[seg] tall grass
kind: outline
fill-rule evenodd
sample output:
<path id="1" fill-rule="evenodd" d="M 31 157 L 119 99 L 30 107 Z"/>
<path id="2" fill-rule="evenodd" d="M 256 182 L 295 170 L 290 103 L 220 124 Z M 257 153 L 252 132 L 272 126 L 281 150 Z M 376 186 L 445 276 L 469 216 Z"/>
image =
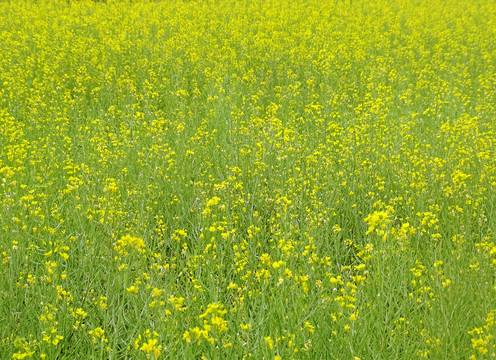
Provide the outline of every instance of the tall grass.
<path id="1" fill-rule="evenodd" d="M 55 1 L 0 2 L 0 358 L 83 359 L 249 358 L 258 359 L 483 359 L 496 356 L 496 281 L 496 195 L 496 6 L 490 1 L 419 0 L 305 1 L 258 0 L 125 2 Z"/>

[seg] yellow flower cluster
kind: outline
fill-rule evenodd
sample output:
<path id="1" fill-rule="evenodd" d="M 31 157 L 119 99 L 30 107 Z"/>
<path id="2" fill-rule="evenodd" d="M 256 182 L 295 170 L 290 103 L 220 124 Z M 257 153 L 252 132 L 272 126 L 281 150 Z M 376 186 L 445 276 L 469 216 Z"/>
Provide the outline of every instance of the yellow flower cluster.
<path id="1" fill-rule="evenodd" d="M 117 241 L 116 245 L 114 247 L 115 250 L 119 252 L 120 255 L 127 255 L 128 253 L 127 249 L 131 249 L 136 251 L 140 253 L 144 253 L 145 251 L 145 244 L 143 240 L 143 239 L 129 235 L 124 235 L 126 236 L 121 237 L 121 239 Z"/>
<path id="2" fill-rule="evenodd" d="M 496 6 L 493 0 L 364 0 L 356 1 L 286 0 L 138 0 L 26 0 L 0 2 L 0 358 L 258 359 L 487 358 L 495 356 L 496 228 Z"/>

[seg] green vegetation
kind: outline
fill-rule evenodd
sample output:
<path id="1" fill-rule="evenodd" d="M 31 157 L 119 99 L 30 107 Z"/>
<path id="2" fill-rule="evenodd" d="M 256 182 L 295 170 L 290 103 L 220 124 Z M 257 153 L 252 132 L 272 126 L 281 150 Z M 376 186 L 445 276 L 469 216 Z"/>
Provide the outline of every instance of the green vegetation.
<path id="1" fill-rule="evenodd" d="M 0 358 L 5 359 L 243 359 L 484 359 L 496 356 L 496 4 L 486 0 L 372 0 L 354 1 L 288 0 L 106 1 L 39 1 L 0 2 Z"/>

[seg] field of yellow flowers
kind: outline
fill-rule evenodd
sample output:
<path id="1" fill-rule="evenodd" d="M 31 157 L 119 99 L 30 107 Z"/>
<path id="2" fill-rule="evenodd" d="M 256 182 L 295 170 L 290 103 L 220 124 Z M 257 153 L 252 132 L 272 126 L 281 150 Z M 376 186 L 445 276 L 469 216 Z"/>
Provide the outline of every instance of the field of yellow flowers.
<path id="1" fill-rule="evenodd" d="M 488 359 L 496 356 L 496 2 L 483 0 L 231 0 L 105 1 L 27 0 L 0 3 L 0 359 L 417 359 Z"/>

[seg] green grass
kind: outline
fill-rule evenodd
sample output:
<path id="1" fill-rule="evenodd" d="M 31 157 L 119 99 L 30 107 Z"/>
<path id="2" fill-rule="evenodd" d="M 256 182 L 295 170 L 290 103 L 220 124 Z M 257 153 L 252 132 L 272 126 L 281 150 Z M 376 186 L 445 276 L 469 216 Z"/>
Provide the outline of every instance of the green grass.
<path id="1" fill-rule="evenodd" d="M 0 216 L 0 358 L 89 359 L 239 359 L 483 359 L 496 357 L 495 291 L 496 91 L 496 6 L 486 1 L 278 1 L 106 1 L 42 1 L 0 2 Z"/>

